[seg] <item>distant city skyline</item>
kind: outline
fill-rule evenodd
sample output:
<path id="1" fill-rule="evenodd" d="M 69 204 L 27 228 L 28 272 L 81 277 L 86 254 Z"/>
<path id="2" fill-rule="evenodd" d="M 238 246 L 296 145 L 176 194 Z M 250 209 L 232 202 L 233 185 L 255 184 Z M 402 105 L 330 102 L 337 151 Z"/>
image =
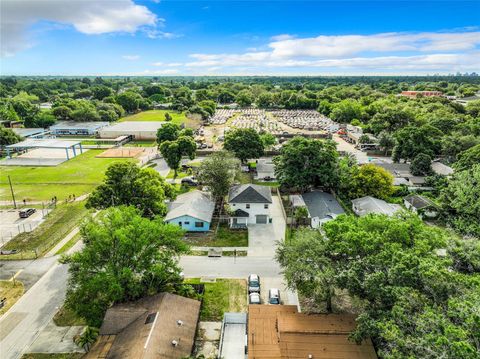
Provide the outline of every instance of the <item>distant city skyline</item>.
<path id="1" fill-rule="evenodd" d="M 1 0 L 1 75 L 302 75 L 414 75 L 480 72 L 480 2 L 476 1 L 249 1 L 70 0 Z"/>

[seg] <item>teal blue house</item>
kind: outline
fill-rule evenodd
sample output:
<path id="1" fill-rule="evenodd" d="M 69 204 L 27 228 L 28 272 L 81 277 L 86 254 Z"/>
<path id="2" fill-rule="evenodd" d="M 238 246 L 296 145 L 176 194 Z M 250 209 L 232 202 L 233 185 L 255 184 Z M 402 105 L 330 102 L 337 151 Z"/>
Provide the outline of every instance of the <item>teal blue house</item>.
<path id="1" fill-rule="evenodd" d="M 168 204 L 168 212 L 165 218 L 165 223 L 176 224 L 185 230 L 191 232 L 204 232 L 209 231 L 215 206 L 215 204 L 208 193 L 195 190 L 178 196 L 176 200 Z"/>

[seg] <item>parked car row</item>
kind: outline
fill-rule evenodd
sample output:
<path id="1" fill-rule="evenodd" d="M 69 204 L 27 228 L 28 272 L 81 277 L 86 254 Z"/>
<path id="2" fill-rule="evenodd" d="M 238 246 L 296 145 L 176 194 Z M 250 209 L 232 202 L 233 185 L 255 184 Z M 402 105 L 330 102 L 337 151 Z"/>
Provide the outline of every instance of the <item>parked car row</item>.
<path id="1" fill-rule="evenodd" d="M 260 277 L 255 274 L 250 274 L 248 278 L 248 288 L 249 304 L 261 304 L 261 299 L 260 292 L 261 288 L 260 283 Z M 280 293 L 279 289 L 275 288 L 271 288 L 268 292 L 268 304 L 277 305 L 281 304 Z"/>

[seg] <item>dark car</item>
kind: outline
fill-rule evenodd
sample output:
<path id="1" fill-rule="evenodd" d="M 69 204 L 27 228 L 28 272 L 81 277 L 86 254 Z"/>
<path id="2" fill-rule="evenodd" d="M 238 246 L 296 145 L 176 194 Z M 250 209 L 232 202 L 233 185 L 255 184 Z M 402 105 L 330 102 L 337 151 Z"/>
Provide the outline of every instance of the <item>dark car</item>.
<path id="1" fill-rule="evenodd" d="M 22 218 L 27 218 L 29 217 L 36 212 L 36 209 L 32 208 L 28 208 L 21 210 L 19 213 L 19 217 Z"/>
<path id="2" fill-rule="evenodd" d="M 181 184 L 184 184 L 192 186 L 197 186 L 199 184 L 195 177 L 186 177 L 181 180 Z"/>
<path id="3" fill-rule="evenodd" d="M 270 176 L 266 176 L 262 179 L 265 181 L 271 181 L 274 179 Z"/>

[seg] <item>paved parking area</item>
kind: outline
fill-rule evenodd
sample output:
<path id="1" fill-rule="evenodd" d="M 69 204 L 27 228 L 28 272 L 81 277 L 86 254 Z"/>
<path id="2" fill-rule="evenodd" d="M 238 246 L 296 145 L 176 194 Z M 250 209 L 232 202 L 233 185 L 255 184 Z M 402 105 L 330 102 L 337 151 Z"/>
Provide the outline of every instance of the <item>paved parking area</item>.
<path id="1" fill-rule="evenodd" d="M 43 222 L 45 216 L 49 210 L 36 209 L 38 210 L 28 218 L 20 218 L 19 213 L 20 209 L 10 209 L 8 210 L 0 210 L 0 246 L 3 246 L 5 244 L 18 234 L 24 232 L 29 232 L 35 229 L 39 224 Z"/>

